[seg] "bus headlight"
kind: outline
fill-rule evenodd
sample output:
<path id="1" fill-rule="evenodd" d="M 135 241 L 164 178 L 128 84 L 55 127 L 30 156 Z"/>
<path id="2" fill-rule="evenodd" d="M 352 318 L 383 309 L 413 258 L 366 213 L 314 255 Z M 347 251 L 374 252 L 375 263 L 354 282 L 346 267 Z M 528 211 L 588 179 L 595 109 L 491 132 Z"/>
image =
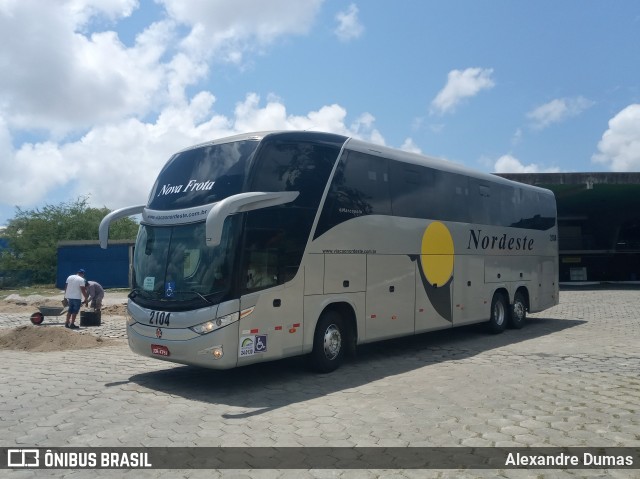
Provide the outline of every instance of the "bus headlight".
<path id="1" fill-rule="evenodd" d="M 238 312 L 211 320 L 189 328 L 195 332 L 202 335 L 207 334 L 221 328 L 233 323 L 239 320 L 239 313 Z"/>

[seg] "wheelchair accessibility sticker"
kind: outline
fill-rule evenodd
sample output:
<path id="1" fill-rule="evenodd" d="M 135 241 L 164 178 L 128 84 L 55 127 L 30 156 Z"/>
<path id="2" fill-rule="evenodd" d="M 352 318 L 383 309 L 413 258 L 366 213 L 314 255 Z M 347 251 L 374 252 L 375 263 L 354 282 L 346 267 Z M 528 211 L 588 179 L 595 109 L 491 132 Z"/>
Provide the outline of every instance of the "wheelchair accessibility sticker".
<path id="1" fill-rule="evenodd" d="M 267 351 L 267 335 L 254 335 L 252 336 L 243 336 L 240 338 L 239 351 L 239 357 L 245 357 L 250 356 L 256 354 L 263 353 Z"/>

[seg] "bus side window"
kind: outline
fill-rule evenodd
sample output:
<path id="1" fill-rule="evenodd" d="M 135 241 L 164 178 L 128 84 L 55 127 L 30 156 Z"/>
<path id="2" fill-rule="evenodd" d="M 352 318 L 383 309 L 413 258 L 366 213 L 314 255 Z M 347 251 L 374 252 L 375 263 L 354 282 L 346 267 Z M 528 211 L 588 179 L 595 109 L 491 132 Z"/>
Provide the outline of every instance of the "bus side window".
<path id="1" fill-rule="evenodd" d="M 391 215 L 391 201 L 389 183 L 388 160 L 377 156 L 351 151 L 345 151 L 335 172 L 329 192 L 322 211 L 315 237 L 319 236 L 333 227 L 344 222 L 357 217 L 376 214 Z"/>
<path id="2" fill-rule="evenodd" d="M 279 284 L 279 261 L 278 246 L 281 241 L 283 236 L 282 231 L 270 229 L 247 228 L 247 245 L 244 252 L 246 280 L 245 287 L 247 291 L 257 290 L 267 288 Z"/>
<path id="3" fill-rule="evenodd" d="M 444 208 L 447 214 L 445 219 L 452 221 L 468 223 L 472 219 L 470 218 L 469 205 L 470 195 L 468 178 L 462 175 L 451 173 L 444 173 L 446 178 L 445 183 L 445 193 L 442 194 L 448 199 L 448 205 Z"/>
<path id="4" fill-rule="evenodd" d="M 398 216 L 414 218 L 426 218 L 428 215 L 427 211 L 430 207 L 429 202 L 426 201 L 424 188 L 431 188 L 432 178 L 430 170 L 416 165 L 408 165 L 395 161 L 391 161 L 390 164 L 392 207 L 394 215 Z"/>
<path id="5" fill-rule="evenodd" d="M 307 208 L 298 208 L 285 205 L 246 213 L 245 234 L 244 238 L 242 274 L 243 281 L 242 288 L 246 291 L 255 291 L 284 283 L 293 279 L 299 268 L 313 218 L 308 213 Z"/>
<path id="6" fill-rule="evenodd" d="M 342 208 L 353 210 L 352 216 L 359 216 L 369 214 L 378 214 L 387 215 L 391 213 L 387 162 L 386 159 L 357 152 L 349 152 L 345 161 L 344 176 L 344 182 L 339 189 Z"/>
<path id="7" fill-rule="evenodd" d="M 259 160 L 251 184 L 251 191 L 297 191 L 301 194 L 294 202 L 298 206 L 316 209 L 319 203 L 338 153 L 334 147 L 303 143 L 294 143 L 271 141 L 267 141 L 259 154 Z"/>
<path id="8" fill-rule="evenodd" d="M 470 221 L 472 223 L 485 224 L 491 224 L 490 218 L 491 200 L 491 189 L 486 185 L 480 184 L 478 180 L 474 179 L 470 179 L 471 199 L 470 206 L 471 216 Z"/>
<path id="9" fill-rule="evenodd" d="M 469 222 L 469 188 L 468 181 L 465 176 L 418 165 L 407 164 L 397 161 L 391 161 L 390 165 L 393 214 L 398 216 L 427 219 L 439 219 L 448 221 Z"/>

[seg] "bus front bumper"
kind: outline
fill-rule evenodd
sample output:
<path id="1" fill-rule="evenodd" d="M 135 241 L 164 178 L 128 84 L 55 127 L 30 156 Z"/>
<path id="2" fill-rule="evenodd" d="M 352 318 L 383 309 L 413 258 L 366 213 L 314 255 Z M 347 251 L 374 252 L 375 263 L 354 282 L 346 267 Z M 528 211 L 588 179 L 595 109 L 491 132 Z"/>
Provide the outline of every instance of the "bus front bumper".
<path id="1" fill-rule="evenodd" d="M 215 369 L 229 369 L 237 366 L 238 358 L 238 325 L 231 325 L 204 335 L 198 335 L 187 329 L 180 329 L 158 328 L 135 323 L 127 325 L 127 334 L 129 346 L 132 351 L 140 355 L 171 362 L 200 366 Z"/>

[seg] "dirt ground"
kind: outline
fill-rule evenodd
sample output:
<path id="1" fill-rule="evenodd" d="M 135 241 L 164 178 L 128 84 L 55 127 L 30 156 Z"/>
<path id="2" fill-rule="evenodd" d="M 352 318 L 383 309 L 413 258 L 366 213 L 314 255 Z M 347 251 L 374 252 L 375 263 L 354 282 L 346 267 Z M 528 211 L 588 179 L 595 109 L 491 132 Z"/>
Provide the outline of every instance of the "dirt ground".
<path id="1" fill-rule="evenodd" d="M 83 349 L 106 346 L 115 343 L 115 341 L 88 334 L 78 334 L 78 330 L 70 330 L 63 327 L 43 327 L 31 325 L 26 325 L 13 328 L 0 329 L 0 350 L 7 349 L 40 352 L 58 351 L 72 349 Z M 0 299 L 0 313 L 17 313 L 24 314 L 26 322 L 31 315 L 39 311 L 39 307 L 57 307 L 62 308 L 62 295 L 47 296 L 35 295 L 22 296 L 13 293 L 4 299 Z M 127 299 L 125 293 L 111 294 L 107 292 L 102 310 L 102 317 L 109 316 L 125 316 Z M 62 323 L 66 317 L 66 312 L 57 318 Z M 79 314 L 75 322 L 79 325 Z"/>

